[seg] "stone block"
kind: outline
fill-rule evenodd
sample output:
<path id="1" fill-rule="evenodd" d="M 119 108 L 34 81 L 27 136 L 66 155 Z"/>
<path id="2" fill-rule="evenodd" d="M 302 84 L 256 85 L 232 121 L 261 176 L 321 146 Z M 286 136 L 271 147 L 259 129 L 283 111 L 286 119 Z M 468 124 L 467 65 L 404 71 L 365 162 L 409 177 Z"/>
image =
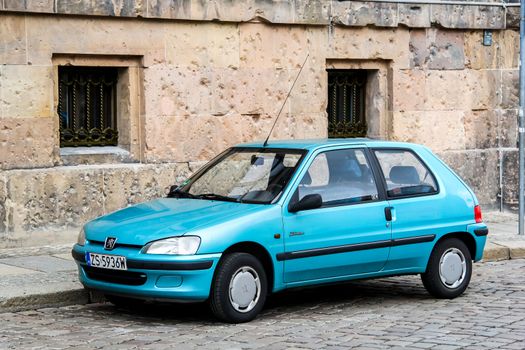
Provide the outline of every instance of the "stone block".
<path id="1" fill-rule="evenodd" d="M 431 26 L 430 15 L 430 5 L 414 4 L 398 4 L 398 24 L 406 26 L 410 28 L 427 28 Z"/>
<path id="2" fill-rule="evenodd" d="M 56 12 L 63 14 L 77 14 L 88 15 L 111 16 L 131 17 L 144 16 L 146 13 L 146 1 L 134 0 L 123 0 L 119 1 L 105 0 L 92 1 L 86 0 L 56 0 Z"/>
<path id="3" fill-rule="evenodd" d="M 520 23 L 520 7 L 508 7 L 506 11 L 506 26 L 507 28 L 518 29 L 519 31 Z"/>
<path id="4" fill-rule="evenodd" d="M 406 111 L 425 110 L 427 102 L 426 79 L 426 71 L 419 69 L 412 69 L 410 70 L 394 70 L 393 75 L 393 101 L 394 111 Z"/>
<path id="5" fill-rule="evenodd" d="M 190 176 L 190 171 L 187 163 L 173 164 L 163 164 L 141 165 L 137 164 L 108 167 L 103 171 L 104 201 L 105 212 L 111 212 L 131 205 L 165 196 L 167 190 L 171 185 L 180 184 Z"/>
<path id="6" fill-rule="evenodd" d="M 181 66 L 202 67 L 227 68 L 225 67 L 235 68 L 239 67 L 239 27 L 237 24 L 223 23 L 200 23 L 196 24 L 192 23 L 177 23 L 168 25 L 166 29 L 166 59 L 168 64 L 179 67 Z"/>
<path id="7" fill-rule="evenodd" d="M 276 116 L 255 114 L 248 115 L 234 114 L 220 116 L 205 115 L 191 116 L 166 116 L 156 117 L 156 123 L 146 123 L 146 140 L 145 159 L 149 162 L 159 162 L 170 161 L 183 162 L 209 160 L 227 148 L 239 143 L 265 139 L 269 132 Z M 314 113 L 298 115 L 293 115 L 283 112 L 272 134 L 271 139 L 304 138 L 313 138 L 326 137 L 327 121 L 325 113 Z"/>
<path id="8" fill-rule="evenodd" d="M 17 11 L 37 12 L 42 13 L 54 13 L 54 0 L 26 0 L 22 1 L 18 0 L 4 0 L 4 10 Z"/>
<path id="9" fill-rule="evenodd" d="M 517 68 L 519 59 L 519 32 L 511 29 L 492 32 L 493 38 L 493 44 L 485 47 L 482 43 L 483 39 L 483 30 L 465 32 L 465 59 L 467 67 L 473 69 L 510 69 Z"/>
<path id="10" fill-rule="evenodd" d="M 295 0 L 294 5 L 295 13 L 294 22 L 298 24 L 300 23 L 305 24 L 329 24 L 329 11 L 331 11 L 331 3 L 327 1 L 309 0 Z"/>
<path id="11" fill-rule="evenodd" d="M 499 135 L 500 145 L 501 147 L 514 148 L 518 147 L 518 109 L 510 109 L 508 110 L 500 110 Z"/>
<path id="12" fill-rule="evenodd" d="M 505 29 L 505 10 L 503 7 L 493 6 L 474 6 L 452 5 L 436 5 L 431 5 L 431 20 L 432 24 L 446 28 L 453 29 Z"/>
<path id="13" fill-rule="evenodd" d="M 502 189 L 503 199 L 503 203 L 506 209 L 513 210 L 517 210 L 519 205 L 518 198 L 519 189 L 518 158 L 518 152 L 517 148 L 512 150 L 502 150 L 502 159 L 503 171 L 502 176 L 503 180 Z"/>
<path id="14" fill-rule="evenodd" d="M 499 63 L 498 50 L 500 36 L 498 32 L 493 33 L 493 44 L 490 46 L 485 46 L 482 44 L 483 40 L 483 30 L 478 30 L 476 31 L 469 31 L 465 32 L 464 42 L 465 44 L 465 59 L 467 68 L 474 69 L 493 69 L 497 68 Z"/>
<path id="15" fill-rule="evenodd" d="M 488 110 L 477 110 L 473 111 L 469 111 L 465 112 L 464 125 L 465 130 L 466 146 L 467 149 L 481 149 L 498 147 L 499 143 L 500 132 L 499 128 L 500 124 L 501 115 L 500 111 Z"/>
<path id="16" fill-rule="evenodd" d="M 465 110 L 465 102 L 468 100 L 469 94 L 467 82 L 468 72 L 464 70 L 441 70 L 439 71 L 431 70 L 426 71 L 425 84 L 426 108 L 428 110 Z"/>
<path id="17" fill-rule="evenodd" d="M 9 15 L 4 13 L 0 13 L 0 47 L 2 48 L 0 51 L 0 64 L 4 65 L 17 64 L 26 64 L 26 38 L 25 17 L 17 15 Z"/>
<path id="18" fill-rule="evenodd" d="M 332 9 L 331 8 L 332 21 L 336 24 L 348 26 L 366 26 L 371 25 L 379 27 L 397 27 L 398 23 L 398 5 L 391 3 L 373 3 L 362 1 L 331 1 Z"/>
<path id="19" fill-rule="evenodd" d="M 35 168 L 47 166 L 52 166 L 56 158 L 55 148 L 58 144 L 57 122 L 51 118 L 0 118 L 0 169 L 23 168 Z"/>
<path id="20" fill-rule="evenodd" d="M 510 70 L 501 70 L 501 101 L 500 108 L 505 109 L 517 109 L 519 106 L 519 69 L 512 69 Z"/>
<path id="21" fill-rule="evenodd" d="M 7 212 L 6 203 L 7 199 L 6 186 L 6 180 L 2 173 L 0 173 L 0 237 L 1 237 L 3 233 L 7 231 Z"/>
<path id="22" fill-rule="evenodd" d="M 429 69 L 444 70 L 460 70 L 464 69 L 464 49 L 463 32 L 431 28 L 433 29 L 419 30 L 410 32 L 410 40 L 409 44 L 410 50 L 410 67 L 424 67 Z"/>
<path id="23" fill-rule="evenodd" d="M 328 101 L 328 74 L 325 67 L 316 67 L 315 63 L 311 63 L 307 65 L 306 64 L 289 96 L 288 104 L 283 111 L 287 111 L 292 114 L 299 114 L 322 113 L 326 110 Z M 290 79 L 296 79 L 299 69 L 290 71 Z M 289 83 L 290 89 L 293 80 Z"/>
<path id="24" fill-rule="evenodd" d="M 52 54 L 104 55 L 143 56 L 141 64 L 148 66 L 166 61 L 165 60 L 164 27 L 155 22 L 141 21 L 131 21 L 122 19 L 106 18 L 101 17 L 97 18 L 61 16 L 35 17 L 30 16 L 26 19 L 28 60 L 32 65 L 52 65 Z"/>
<path id="25" fill-rule="evenodd" d="M 500 99 L 501 77 L 499 70 L 466 70 L 466 81 L 462 84 L 466 91 L 466 97 L 464 105 L 466 109 L 480 110 L 481 109 L 494 109 L 498 107 Z"/>
<path id="26" fill-rule="evenodd" d="M 0 97 L 0 102 L 1 116 L 4 118 L 12 118 L 19 117 L 23 118 L 32 117 L 50 117 L 54 116 L 53 106 L 53 70 L 51 66 L 11 65 L 5 65 L 0 72 L 0 84 L 2 93 Z"/>
<path id="27" fill-rule="evenodd" d="M 13 212 L 13 217 L 10 223 L 9 231 L 13 233 L 35 231 L 45 229 L 52 230 L 62 230 L 82 225 L 83 223 L 104 213 L 103 178 L 103 172 L 101 168 L 80 167 L 59 167 L 42 170 L 12 170 L 7 173 L 8 179 L 7 188 Z"/>
<path id="28" fill-rule="evenodd" d="M 206 113 L 210 113 L 212 96 L 211 85 L 212 73 L 209 68 L 176 67 L 167 65 L 156 65 L 144 70 L 144 90 L 145 112 L 149 115 L 198 115 Z"/>
<path id="29" fill-rule="evenodd" d="M 508 29 L 499 33 L 499 41 L 501 53 L 500 52 L 501 60 L 501 68 L 505 68 L 510 69 L 519 67 L 519 42 L 520 40 L 519 35 L 519 31 L 512 29 Z"/>
<path id="30" fill-rule="evenodd" d="M 465 149 L 465 131 L 463 126 L 464 112 L 460 111 L 442 110 L 444 111 L 435 110 L 431 111 L 416 111 L 394 112 L 392 123 L 392 140 L 418 143 L 428 146 L 434 151 L 457 150 L 461 150 Z"/>
<path id="31" fill-rule="evenodd" d="M 261 68 L 299 68 L 304 61 L 306 54 L 305 48 L 316 45 L 318 43 L 308 43 L 307 31 L 305 27 L 299 26 L 272 26 L 262 23 L 246 23 L 239 25 L 240 35 L 240 46 L 237 48 L 240 59 L 240 67 Z"/>
<path id="32" fill-rule="evenodd" d="M 407 29 L 403 28 L 390 29 L 390 28 L 377 29 L 368 27 L 360 28 L 335 27 L 328 40 L 329 44 L 326 55 L 327 59 L 364 60 L 392 60 L 392 67 L 397 68 L 404 69 L 409 67 L 409 44 L 410 33 Z"/>
<path id="33" fill-rule="evenodd" d="M 170 159 L 177 162 L 186 162 L 198 160 L 208 160 L 221 152 L 225 149 L 243 141 L 243 137 L 249 136 L 254 137 L 259 134 L 262 125 L 270 125 L 271 118 L 257 115 L 245 117 L 240 115 L 214 116 L 210 115 L 197 115 L 193 116 L 162 116 L 156 117 L 156 122 L 146 122 L 146 140 L 145 157 L 148 162 L 158 162 Z M 270 127 L 262 129 L 268 131 Z"/>
<path id="34" fill-rule="evenodd" d="M 487 209 L 494 208 L 499 205 L 498 197 L 499 189 L 499 174 L 498 151 L 493 149 L 491 150 L 471 150 L 447 152 L 440 152 L 439 155 L 467 184 L 473 190 L 482 206 Z"/>
<path id="35" fill-rule="evenodd" d="M 170 0 L 154 0 L 150 1 L 146 1 L 147 5 L 146 17 L 157 18 L 168 18 L 191 19 L 191 8 L 193 1 L 189 0 L 178 0 L 174 1 Z M 207 4 L 211 5 L 208 1 Z"/>

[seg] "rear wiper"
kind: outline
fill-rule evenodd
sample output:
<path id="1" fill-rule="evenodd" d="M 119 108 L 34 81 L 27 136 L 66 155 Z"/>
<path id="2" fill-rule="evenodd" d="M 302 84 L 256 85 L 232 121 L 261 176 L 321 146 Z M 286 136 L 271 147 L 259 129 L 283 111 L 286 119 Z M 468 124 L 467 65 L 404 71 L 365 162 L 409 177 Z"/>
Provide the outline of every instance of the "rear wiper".
<path id="1" fill-rule="evenodd" d="M 200 194 L 194 195 L 194 198 L 206 199 L 215 200 L 220 200 L 234 202 L 239 202 L 239 200 L 234 198 L 218 194 L 212 193 L 202 193 L 204 194 Z"/>
<path id="2" fill-rule="evenodd" d="M 196 198 L 196 196 L 191 194 L 187 192 L 184 192 L 179 189 L 175 189 L 175 190 L 170 191 L 167 196 L 169 198 Z"/>

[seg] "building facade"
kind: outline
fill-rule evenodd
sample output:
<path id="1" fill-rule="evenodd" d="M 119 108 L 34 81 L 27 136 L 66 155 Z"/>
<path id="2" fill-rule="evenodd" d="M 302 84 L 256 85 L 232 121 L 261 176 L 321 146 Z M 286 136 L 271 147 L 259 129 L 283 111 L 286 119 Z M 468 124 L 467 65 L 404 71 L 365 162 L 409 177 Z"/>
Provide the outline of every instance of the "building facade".
<path id="1" fill-rule="evenodd" d="M 472 186 L 484 208 L 512 210 L 517 206 L 517 112 L 518 104 L 519 8 L 496 3 L 451 5 L 370 1 L 302 0 L 288 1 L 256 0 L 236 1 L 142 0 L 98 1 L 83 0 L 2 0 L 0 10 L 0 248 L 70 241 L 84 222 L 99 215 L 162 195 L 169 185 L 180 183 L 203 163 L 226 148 L 237 143 L 265 138 L 304 61 L 304 68 L 276 126 L 271 138 L 303 138 L 363 136 L 425 144 L 438 154 Z"/>

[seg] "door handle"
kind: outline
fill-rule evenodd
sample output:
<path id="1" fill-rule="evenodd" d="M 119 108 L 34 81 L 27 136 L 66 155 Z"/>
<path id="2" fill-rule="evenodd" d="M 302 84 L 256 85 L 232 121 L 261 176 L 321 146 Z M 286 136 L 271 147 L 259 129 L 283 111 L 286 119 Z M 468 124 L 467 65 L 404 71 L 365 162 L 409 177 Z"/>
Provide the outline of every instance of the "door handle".
<path id="1" fill-rule="evenodd" d="M 385 217 L 386 221 L 391 222 L 392 220 L 392 211 L 393 207 L 385 207 L 384 209 Z"/>

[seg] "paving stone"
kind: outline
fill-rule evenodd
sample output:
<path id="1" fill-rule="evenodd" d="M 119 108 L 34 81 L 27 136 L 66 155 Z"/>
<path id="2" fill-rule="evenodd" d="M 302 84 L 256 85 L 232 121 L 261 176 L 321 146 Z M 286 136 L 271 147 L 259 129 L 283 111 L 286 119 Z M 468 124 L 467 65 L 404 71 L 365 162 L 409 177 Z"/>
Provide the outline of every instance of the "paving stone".
<path id="1" fill-rule="evenodd" d="M 154 304 L 135 310 L 118 309 L 106 303 L 43 309 L 0 314 L 0 349 L 41 348 L 62 348 L 89 349 L 97 348 L 128 349 L 194 349 L 199 347 L 209 349 L 334 349 L 350 348 L 359 349 L 496 349 L 521 350 L 525 348 L 525 300 L 523 278 L 525 258 L 499 262 L 475 263 L 471 284 L 464 295 L 452 300 L 439 300 L 428 296 L 418 276 L 406 276 L 354 282 L 276 294 L 270 297 L 261 315 L 251 323 L 235 325 L 225 324 L 216 321 L 205 304 L 192 304 L 172 305 Z M 74 274 L 67 271 L 66 276 L 71 280 Z"/>
<path id="2" fill-rule="evenodd" d="M 28 257 L 19 257 L 0 259 L 0 263 L 34 270 L 44 272 L 50 272 L 71 271 L 76 270 L 76 266 L 74 262 L 65 260 L 60 258 L 49 256 L 32 256 Z"/>
<path id="3" fill-rule="evenodd" d="M 38 273 L 33 270 L 27 269 L 26 269 L 10 265 L 2 264 L 0 262 L 0 276 L 21 275 L 23 275 L 33 273 Z"/>

